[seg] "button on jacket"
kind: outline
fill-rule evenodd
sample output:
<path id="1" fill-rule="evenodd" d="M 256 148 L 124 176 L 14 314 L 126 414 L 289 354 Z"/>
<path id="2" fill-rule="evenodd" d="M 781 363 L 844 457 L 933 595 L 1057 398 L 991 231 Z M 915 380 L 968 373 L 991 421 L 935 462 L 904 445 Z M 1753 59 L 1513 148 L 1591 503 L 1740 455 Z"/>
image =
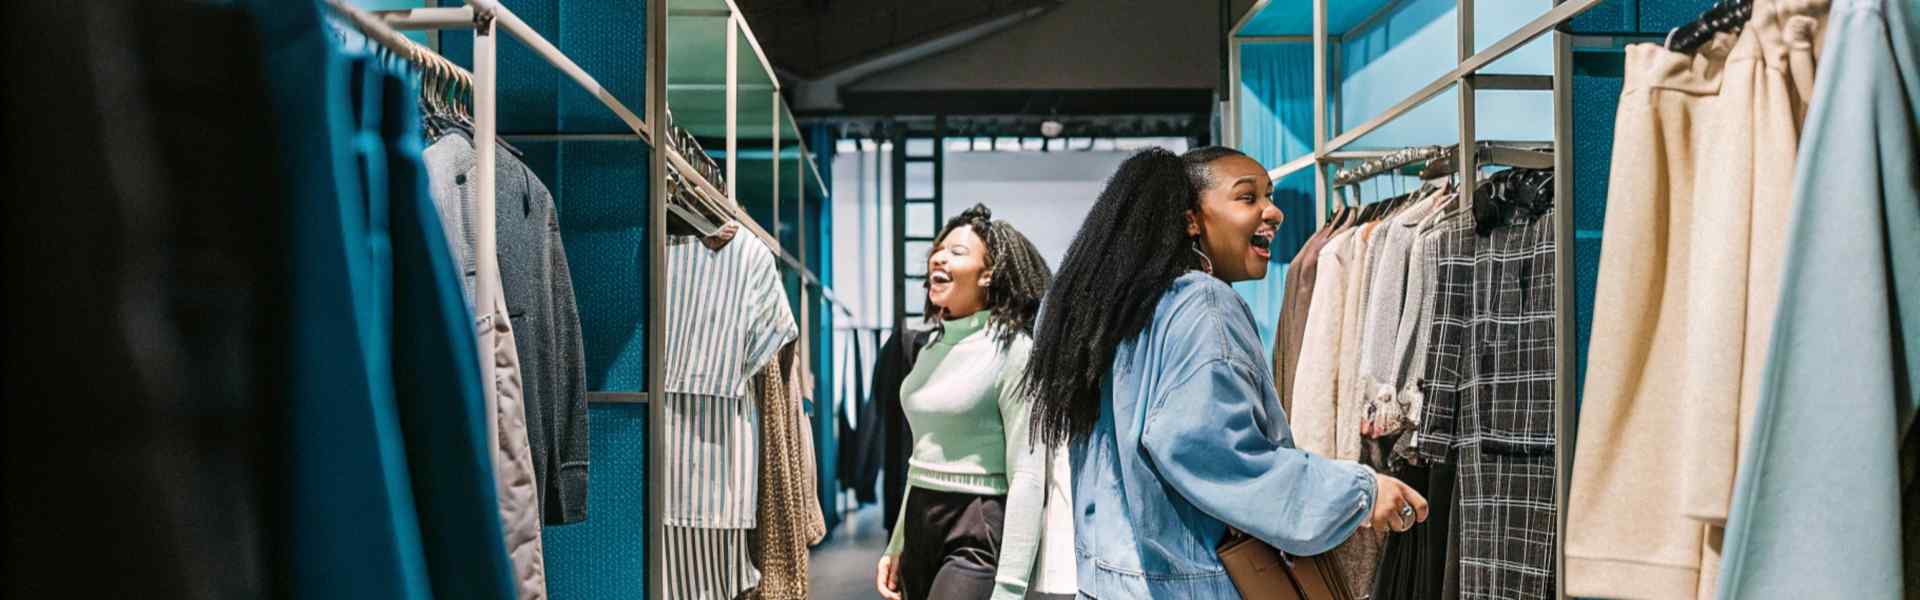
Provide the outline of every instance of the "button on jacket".
<path id="1" fill-rule="evenodd" d="M 1372 472 L 1357 463 L 1330 460 L 1295 448 L 1263 357 L 1250 309 L 1225 283 L 1207 274 L 1191 273 L 1177 280 L 1159 303 L 1149 327 L 1117 348 L 1104 398 L 1106 403 L 1092 433 L 1073 442 L 1071 452 L 1078 580 L 1083 594 L 1105 600 L 1136 598 L 1240 598 L 1214 553 L 1228 526 L 1240 529 L 1286 552 L 1303 555 L 1320 554 L 1349 537 L 1366 518 L 1376 493 Z"/>

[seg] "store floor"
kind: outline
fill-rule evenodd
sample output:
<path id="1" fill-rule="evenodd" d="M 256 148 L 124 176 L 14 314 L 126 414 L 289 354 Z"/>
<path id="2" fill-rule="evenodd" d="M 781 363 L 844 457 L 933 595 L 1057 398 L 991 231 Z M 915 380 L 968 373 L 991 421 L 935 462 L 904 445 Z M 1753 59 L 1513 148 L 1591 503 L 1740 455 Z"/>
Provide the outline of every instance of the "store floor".
<path id="1" fill-rule="evenodd" d="M 829 537 L 827 541 L 813 549 L 810 568 L 811 597 L 825 599 L 875 599 L 880 598 L 874 586 L 877 560 L 886 548 L 888 537 L 882 521 L 882 512 L 880 504 L 871 504 L 851 513 Z"/>

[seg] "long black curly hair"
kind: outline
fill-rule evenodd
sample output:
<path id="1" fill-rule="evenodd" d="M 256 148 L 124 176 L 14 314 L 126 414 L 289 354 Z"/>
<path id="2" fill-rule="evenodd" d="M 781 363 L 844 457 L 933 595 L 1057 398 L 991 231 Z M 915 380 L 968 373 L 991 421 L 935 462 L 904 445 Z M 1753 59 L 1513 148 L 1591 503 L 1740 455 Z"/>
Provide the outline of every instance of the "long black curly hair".
<path id="1" fill-rule="evenodd" d="M 987 289 L 985 309 L 990 310 L 989 328 L 1002 351 L 1006 350 L 1018 335 L 1033 336 L 1041 303 L 1052 280 L 1052 273 L 1044 258 L 1032 242 L 1005 220 L 993 220 L 991 211 L 983 205 L 978 204 L 948 220 L 933 242 L 933 247 L 938 248 L 950 233 L 961 227 L 968 227 L 986 244 L 985 268 L 993 273 Z"/>
<path id="2" fill-rule="evenodd" d="M 1038 437 L 1052 445 L 1090 433 L 1101 412 L 1100 393 L 1118 345 L 1140 333 L 1150 323 L 1159 300 L 1178 277 L 1203 265 L 1183 218 L 1189 209 L 1198 213 L 1200 193 L 1212 184 L 1211 162 L 1244 153 L 1228 148 L 1210 145 L 1178 156 L 1162 148 L 1146 149 L 1125 160 L 1103 190 L 1069 248 L 1048 298 L 1021 388 L 1035 406 L 1033 426 Z"/>

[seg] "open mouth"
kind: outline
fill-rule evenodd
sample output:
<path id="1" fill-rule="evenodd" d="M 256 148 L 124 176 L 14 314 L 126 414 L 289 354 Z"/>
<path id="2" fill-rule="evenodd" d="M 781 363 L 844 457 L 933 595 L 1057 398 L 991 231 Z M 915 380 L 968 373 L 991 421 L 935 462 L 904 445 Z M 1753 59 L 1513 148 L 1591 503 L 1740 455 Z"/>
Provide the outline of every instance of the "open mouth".
<path id="1" fill-rule="evenodd" d="M 1264 228 L 1254 233 L 1249 239 L 1251 249 L 1254 255 L 1261 259 L 1269 259 L 1271 255 L 1270 247 L 1273 241 L 1276 231 Z"/>
<path id="2" fill-rule="evenodd" d="M 928 281 L 932 284 L 941 285 L 947 284 L 952 282 L 951 275 L 944 270 L 933 270 L 929 275 Z"/>

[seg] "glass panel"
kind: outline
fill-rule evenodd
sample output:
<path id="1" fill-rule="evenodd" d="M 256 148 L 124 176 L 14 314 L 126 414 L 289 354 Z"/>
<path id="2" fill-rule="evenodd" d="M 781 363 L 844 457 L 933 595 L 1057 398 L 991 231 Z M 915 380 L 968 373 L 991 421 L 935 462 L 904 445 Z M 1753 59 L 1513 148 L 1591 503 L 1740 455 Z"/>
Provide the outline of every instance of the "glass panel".
<path id="1" fill-rule="evenodd" d="M 934 143 L 932 138 L 911 138 L 906 141 L 907 156 L 914 157 L 931 157 L 934 153 Z"/>
<path id="2" fill-rule="evenodd" d="M 934 206 L 930 203 L 907 203 L 906 208 L 906 231 L 908 236 L 923 237 L 931 237 L 937 234 L 938 221 L 934 213 Z"/>
<path id="3" fill-rule="evenodd" d="M 932 199 L 935 195 L 934 164 L 925 162 L 910 162 L 905 164 L 906 186 L 906 197 L 910 199 Z"/>
<path id="4" fill-rule="evenodd" d="M 927 262 L 931 254 L 932 248 L 932 242 L 909 241 L 904 248 L 906 253 L 905 260 L 905 272 L 911 276 L 925 276 L 927 272 Z"/>
<path id="5" fill-rule="evenodd" d="M 921 280 L 909 279 L 906 292 L 905 305 L 907 314 L 924 314 L 926 307 L 926 295 Z"/>

